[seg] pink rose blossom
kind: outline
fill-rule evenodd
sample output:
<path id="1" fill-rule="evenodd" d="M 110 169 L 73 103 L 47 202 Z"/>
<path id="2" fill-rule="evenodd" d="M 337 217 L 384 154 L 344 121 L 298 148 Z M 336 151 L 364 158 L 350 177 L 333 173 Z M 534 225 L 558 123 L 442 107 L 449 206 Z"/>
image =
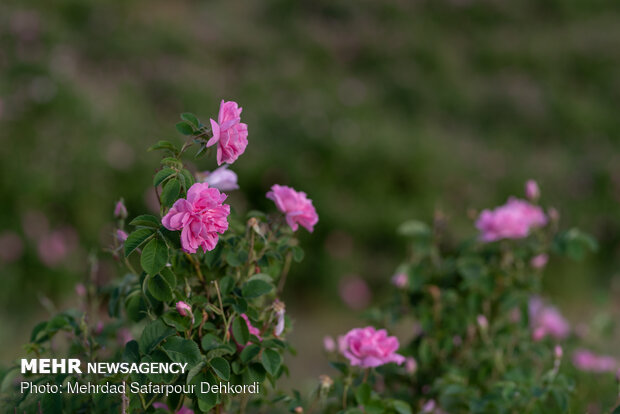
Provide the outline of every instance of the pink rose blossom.
<path id="1" fill-rule="evenodd" d="M 563 355 L 563 349 L 560 345 L 556 345 L 554 349 L 554 355 L 556 359 L 561 359 Z"/>
<path id="2" fill-rule="evenodd" d="M 49 267 L 54 267 L 58 265 L 76 248 L 77 240 L 77 236 L 74 230 L 70 228 L 65 228 L 60 230 L 56 230 L 48 234 L 43 236 L 39 239 L 37 247 L 39 257 L 42 262 Z"/>
<path id="3" fill-rule="evenodd" d="M 525 201 L 514 198 L 510 198 L 505 205 L 498 207 L 493 210 L 483 210 L 480 215 L 476 223 L 476 227 L 480 230 L 482 241 L 487 242 L 496 241 L 502 239 L 518 239 L 526 237 L 530 234 L 531 229 L 544 226 L 547 222 L 547 218 L 541 208 L 533 205 Z"/>
<path id="4" fill-rule="evenodd" d="M 203 182 L 209 184 L 210 188 L 215 188 L 221 191 L 230 191 L 234 190 L 239 189 L 237 182 L 238 178 L 236 173 L 228 169 L 228 165 L 223 165 L 212 172 L 206 171 L 199 174 L 199 179 Z"/>
<path id="5" fill-rule="evenodd" d="M 126 241 L 128 237 L 128 234 L 122 230 L 121 229 L 117 229 L 116 236 L 117 234 L 117 239 L 122 243 Z"/>
<path id="6" fill-rule="evenodd" d="M 530 262 L 530 264 L 533 268 L 537 269 L 541 269 L 545 267 L 548 261 L 548 255 L 543 253 L 533 257 Z"/>
<path id="7" fill-rule="evenodd" d="M 582 349 L 577 349 L 573 355 L 573 363 L 579 370 L 599 373 L 615 371 L 618 367 L 617 361 L 612 356 L 597 355 L 588 350 Z"/>
<path id="8" fill-rule="evenodd" d="M 352 309 L 359 310 L 364 309 L 370 302 L 372 294 L 366 282 L 361 278 L 357 276 L 350 276 L 341 280 L 339 284 L 339 294 L 344 303 Z"/>
<path id="9" fill-rule="evenodd" d="M 334 340 L 331 336 L 325 336 L 323 339 L 323 346 L 326 352 L 334 352 L 336 349 L 336 344 Z"/>
<path id="10" fill-rule="evenodd" d="M 79 283 L 75 285 L 75 292 L 77 296 L 81 297 L 85 297 L 87 293 L 87 289 L 85 285 L 83 283 Z"/>
<path id="11" fill-rule="evenodd" d="M 536 201 L 540 196 L 540 190 L 538 185 L 536 181 L 534 180 L 528 180 L 526 183 L 525 187 L 525 191 L 526 197 L 527 198 L 532 201 Z"/>
<path id="12" fill-rule="evenodd" d="M 213 133 L 213 137 L 207 142 L 206 146 L 209 147 L 217 143 L 217 161 L 218 165 L 225 163 L 232 164 L 246 149 L 248 142 L 247 138 L 248 134 L 248 129 L 246 124 L 240 122 L 240 117 L 242 110 L 236 102 L 230 101 L 226 102 L 222 99 L 217 122 L 212 119 L 210 121 Z"/>
<path id="13" fill-rule="evenodd" d="M 124 219 L 127 218 L 128 214 L 127 210 L 122 199 L 116 203 L 114 211 L 114 216 L 118 218 Z"/>
<path id="14" fill-rule="evenodd" d="M 570 325 L 555 307 L 546 305 L 539 297 L 533 297 L 529 303 L 529 313 L 530 325 L 533 332 L 532 335 L 534 340 L 538 341 L 547 336 L 560 340 L 566 338 L 570 332 Z"/>
<path id="15" fill-rule="evenodd" d="M 427 402 L 426 402 L 422 408 L 422 413 L 431 413 L 435 411 L 436 407 L 436 402 L 432 399 Z"/>
<path id="16" fill-rule="evenodd" d="M 417 361 L 412 357 L 407 357 L 405 361 L 405 368 L 406 372 L 410 374 L 414 374 L 417 370 Z"/>
<path id="17" fill-rule="evenodd" d="M 187 192 L 187 199 L 178 199 L 162 220 L 163 226 L 169 230 L 182 230 L 181 237 L 181 243 L 184 250 L 189 253 L 195 253 L 200 246 L 204 252 L 214 249 L 218 241 L 218 234 L 224 233 L 228 228 L 227 218 L 230 213 L 230 206 L 222 202 L 228 197 L 215 188 L 211 188 L 205 183 L 194 183 Z"/>
<path id="18" fill-rule="evenodd" d="M 274 201 L 278 209 L 286 215 L 286 220 L 293 231 L 297 230 L 299 225 L 303 226 L 311 233 L 318 220 L 318 215 L 311 201 L 304 192 L 297 192 L 292 187 L 277 185 L 272 186 L 270 191 L 265 196 Z"/>
<path id="19" fill-rule="evenodd" d="M 399 273 L 397 274 L 396 274 L 392 277 L 391 282 L 396 287 L 401 289 L 406 287 L 408 283 L 408 278 L 407 274 L 403 273 Z"/>
<path id="20" fill-rule="evenodd" d="M 250 334 L 256 336 L 261 342 L 262 340 L 262 339 L 260 335 L 260 330 L 252 325 L 249 319 L 246 314 L 241 314 L 240 316 L 244 319 L 248 328 L 248 330 Z"/>
<path id="21" fill-rule="evenodd" d="M 185 317 L 189 315 L 192 315 L 192 309 L 190 305 L 183 301 L 178 301 L 176 304 L 176 308 L 178 312 L 181 316 Z"/>
<path id="22" fill-rule="evenodd" d="M 386 330 L 382 329 L 378 330 L 371 326 L 364 328 L 357 328 L 353 329 L 346 334 L 344 338 L 345 348 L 343 355 L 348 358 L 352 366 L 359 366 L 363 368 L 375 367 L 393 362 L 402 365 L 405 361 L 405 357 L 396 353 L 399 346 L 399 342 L 397 338 L 393 336 L 388 336 Z"/>

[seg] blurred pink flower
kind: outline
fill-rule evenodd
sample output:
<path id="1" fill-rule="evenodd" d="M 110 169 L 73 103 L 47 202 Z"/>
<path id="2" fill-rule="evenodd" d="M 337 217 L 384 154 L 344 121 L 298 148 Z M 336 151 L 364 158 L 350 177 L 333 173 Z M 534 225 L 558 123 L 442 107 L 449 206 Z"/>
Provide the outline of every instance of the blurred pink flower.
<path id="1" fill-rule="evenodd" d="M 6 263 L 10 263 L 14 262 L 19 259 L 22 255 L 24 250 L 24 245 L 21 238 L 17 233 L 10 231 L 5 231 L 0 234 L 0 262 Z"/>
<path id="2" fill-rule="evenodd" d="M 308 199 L 306 193 L 295 191 L 292 187 L 277 185 L 272 186 L 270 191 L 266 194 L 267 198 L 273 200 L 280 211 L 285 213 L 287 222 L 294 232 L 297 230 L 299 225 L 303 226 L 311 233 L 318 220 L 318 215 L 312 203 L 312 200 Z"/>
<path id="3" fill-rule="evenodd" d="M 366 282 L 358 276 L 350 276 L 341 280 L 339 284 L 339 293 L 341 298 L 346 305 L 355 310 L 360 310 L 366 307 L 370 303 L 371 297 L 371 292 Z"/>
<path id="4" fill-rule="evenodd" d="M 103 331 L 104 327 L 104 323 L 102 321 L 98 321 L 94 330 L 94 332 L 96 335 L 100 335 Z"/>
<path id="5" fill-rule="evenodd" d="M 405 357 L 396 353 L 399 347 L 399 342 L 397 338 L 393 336 L 388 336 L 387 332 L 383 329 L 377 330 L 371 326 L 364 328 L 354 328 L 345 335 L 344 340 L 346 347 L 343 354 L 349 361 L 352 366 L 359 366 L 363 368 L 375 367 L 393 362 L 402 365 L 405 361 Z"/>
<path id="6" fill-rule="evenodd" d="M 563 355 L 563 349 L 560 345 L 556 345 L 554 349 L 554 355 L 556 359 L 561 359 Z"/>
<path id="7" fill-rule="evenodd" d="M 125 345 L 132 340 L 133 340 L 133 337 L 129 329 L 125 328 L 119 328 L 117 332 L 117 342 L 121 345 Z"/>
<path id="8" fill-rule="evenodd" d="M 526 182 L 525 186 L 525 190 L 526 198 L 532 201 L 536 201 L 540 196 L 540 190 L 538 185 L 536 181 L 531 179 Z"/>
<path id="9" fill-rule="evenodd" d="M 483 330 L 483 331 L 488 329 L 488 322 L 487 318 L 483 315 L 478 315 L 477 318 L 477 323 L 481 330 Z"/>
<path id="10" fill-rule="evenodd" d="M 126 241 L 128 237 L 128 234 L 122 230 L 121 229 L 117 229 L 116 235 L 117 233 L 117 239 L 122 243 Z"/>
<path id="11" fill-rule="evenodd" d="M 490 242 L 502 239 L 516 239 L 523 238 L 528 236 L 532 228 L 544 226 L 547 222 L 547 218 L 540 207 L 532 205 L 526 201 L 514 198 L 510 198 L 505 205 L 498 207 L 493 210 L 483 210 L 476 223 L 476 227 L 480 230 L 482 242 Z"/>
<path id="12" fill-rule="evenodd" d="M 336 349 L 336 344 L 334 340 L 331 336 L 325 336 L 323 339 L 323 346 L 326 352 L 334 352 Z"/>
<path id="13" fill-rule="evenodd" d="M 74 230 L 70 228 L 65 228 L 60 230 L 56 230 L 48 234 L 41 237 L 38 242 L 38 254 L 41 261 L 49 267 L 54 267 L 61 263 L 76 246 L 77 240 L 77 236 Z"/>
<path id="14" fill-rule="evenodd" d="M 405 361 L 405 366 L 406 372 L 410 374 L 414 374 L 417 370 L 417 361 L 412 357 L 407 357 Z"/>
<path id="15" fill-rule="evenodd" d="M 189 315 L 192 315 L 192 309 L 190 305 L 183 301 L 178 301 L 176 304 L 176 308 L 178 312 L 181 316 L 185 317 Z"/>
<path id="16" fill-rule="evenodd" d="M 127 210 L 122 199 L 116 203 L 114 210 L 114 217 L 119 218 L 123 219 L 127 218 L 128 214 Z"/>
<path id="17" fill-rule="evenodd" d="M 583 349 L 579 349 L 574 352 L 572 361 L 576 368 L 583 371 L 602 373 L 603 372 L 610 372 L 615 371 L 618 367 L 617 361 L 612 356 L 597 355 L 588 350 Z"/>
<path id="18" fill-rule="evenodd" d="M 406 287 L 408 283 L 408 278 L 407 274 L 403 273 L 396 273 L 391 279 L 392 284 L 398 288 L 402 289 Z"/>
<path id="19" fill-rule="evenodd" d="M 570 332 L 570 325 L 555 307 L 546 305 L 539 297 L 531 297 L 529 304 L 529 316 L 533 339 L 539 341 L 548 335 L 559 340 L 566 338 Z"/>
<path id="20" fill-rule="evenodd" d="M 252 325 L 247 315 L 246 314 L 242 314 L 239 316 L 244 319 L 248 328 L 249 333 L 252 335 L 256 336 L 259 340 L 259 341 L 263 341 L 260 335 L 260 330 Z"/>
<path id="21" fill-rule="evenodd" d="M 436 403 L 435 401 L 431 399 L 432 400 L 427 401 L 422 408 L 422 413 L 431 413 L 435 411 L 436 407 Z"/>
<path id="22" fill-rule="evenodd" d="M 240 117 L 242 110 L 236 102 L 230 101 L 226 102 L 222 99 L 217 122 L 212 119 L 210 121 L 213 133 L 213 137 L 207 142 L 206 146 L 209 147 L 217 143 L 217 161 L 218 165 L 225 163 L 232 164 L 246 149 L 248 142 L 248 129 L 246 124 L 240 122 Z"/>
<path id="23" fill-rule="evenodd" d="M 200 246 L 204 252 L 214 249 L 218 241 L 218 234 L 224 233 L 228 228 L 227 218 L 230 213 L 230 206 L 222 202 L 228 197 L 215 188 L 211 188 L 205 183 L 194 183 L 187 192 L 187 199 L 178 199 L 162 220 L 163 226 L 169 230 L 182 230 L 181 237 L 181 243 L 184 250 L 189 253 L 195 253 Z"/>
<path id="24" fill-rule="evenodd" d="M 197 174 L 200 181 L 209 184 L 210 187 L 215 188 L 221 191 L 230 191 L 239 189 L 237 182 L 238 178 L 236 173 L 228 169 L 228 165 L 224 165 L 211 172 L 207 171 Z"/>
<path id="25" fill-rule="evenodd" d="M 81 297 L 85 297 L 87 293 L 87 290 L 84 284 L 83 283 L 79 283 L 75 285 L 75 291 L 77 296 Z"/>
<path id="26" fill-rule="evenodd" d="M 533 268 L 537 269 L 541 269 L 545 267 L 548 261 L 548 255 L 544 253 L 542 253 L 535 256 L 531 259 L 530 264 Z"/>

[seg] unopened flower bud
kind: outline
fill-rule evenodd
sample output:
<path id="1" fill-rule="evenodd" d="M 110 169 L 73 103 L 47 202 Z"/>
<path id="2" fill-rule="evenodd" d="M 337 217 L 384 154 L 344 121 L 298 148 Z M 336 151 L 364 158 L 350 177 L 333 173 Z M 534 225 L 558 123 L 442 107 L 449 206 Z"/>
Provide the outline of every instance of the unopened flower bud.
<path id="1" fill-rule="evenodd" d="M 561 346 L 560 345 L 556 345 L 554 349 L 554 354 L 556 359 L 561 359 L 563 355 L 563 350 Z"/>
<path id="2" fill-rule="evenodd" d="M 532 201 L 537 201 L 540 196 L 540 190 L 538 185 L 536 181 L 534 180 L 529 180 L 526 182 L 525 189 L 525 193 L 527 198 Z"/>
<path id="3" fill-rule="evenodd" d="M 333 380 L 327 375 L 320 375 L 319 378 L 319 383 L 322 390 L 325 391 L 329 390 L 332 386 L 333 384 Z"/>
<path id="4" fill-rule="evenodd" d="M 323 339 L 323 344 L 325 351 L 330 352 L 334 352 L 336 349 L 336 344 L 334 340 L 331 336 L 325 336 Z"/>
<path id="5" fill-rule="evenodd" d="M 192 310 L 190 305 L 182 301 L 180 301 L 176 303 L 176 308 L 178 312 L 181 316 L 185 317 L 192 314 Z"/>
<path id="6" fill-rule="evenodd" d="M 391 279 L 392 284 L 397 287 L 401 289 L 406 287 L 408 283 L 408 278 L 407 274 L 401 272 L 394 275 Z"/>
<path id="7" fill-rule="evenodd" d="M 414 374 L 417 370 L 417 361 L 412 357 L 407 357 L 405 361 L 405 366 L 406 372 L 410 374 Z"/>
<path id="8" fill-rule="evenodd" d="M 128 214 L 127 210 L 122 199 L 116 203 L 114 211 L 114 216 L 117 218 L 123 219 L 127 218 Z"/>
<path id="9" fill-rule="evenodd" d="M 488 328 L 488 322 L 487 318 L 483 315 L 478 315 L 477 318 L 477 323 L 481 330 L 486 331 Z"/>
<path id="10" fill-rule="evenodd" d="M 535 256 L 531 259 L 530 264 L 533 268 L 537 269 L 541 269 L 545 267 L 548 261 L 548 255 L 544 253 L 542 253 Z"/>
<path id="11" fill-rule="evenodd" d="M 116 235 L 118 240 L 122 243 L 126 241 L 128 237 L 128 235 L 125 231 L 118 229 L 117 230 Z"/>

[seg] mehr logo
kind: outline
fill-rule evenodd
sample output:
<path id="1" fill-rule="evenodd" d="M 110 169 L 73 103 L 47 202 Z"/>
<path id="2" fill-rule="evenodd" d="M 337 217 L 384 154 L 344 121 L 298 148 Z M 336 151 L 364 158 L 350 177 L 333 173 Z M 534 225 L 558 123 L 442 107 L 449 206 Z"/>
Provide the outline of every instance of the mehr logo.
<path id="1" fill-rule="evenodd" d="M 28 373 L 37 374 L 43 374 L 70 373 L 68 374 L 76 373 L 81 374 L 80 363 L 81 363 L 79 359 L 21 359 L 21 373 L 24 374 Z"/>

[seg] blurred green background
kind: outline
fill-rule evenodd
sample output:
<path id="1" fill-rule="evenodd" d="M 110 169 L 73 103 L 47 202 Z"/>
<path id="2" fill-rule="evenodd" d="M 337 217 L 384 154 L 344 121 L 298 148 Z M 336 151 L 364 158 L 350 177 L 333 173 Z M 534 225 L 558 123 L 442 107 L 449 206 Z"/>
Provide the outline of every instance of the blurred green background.
<path id="1" fill-rule="evenodd" d="M 301 231 L 307 259 L 292 270 L 287 303 L 298 327 L 292 342 L 309 347 L 294 372 L 309 378 L 321 372 L 321 336 L 345 332 L 358 320 L 353 310 L 333 319 L 333 311 L 347 309 L 337 294 L 343 280 L 357 274 L 380 295 L 405 250 L 394 229 L 410 217 L 428 221 L 438 212 L 447 216 L 459 237 L 475 236 L 472 211 L 503 203 L 510 194 L 522 195 L 524 180 L 535 177 L 541 185 L 544 203 L 559 208 L 564 226 L 575 225 L 595 235 L 602 245 L 598 254 L 578 263 L 551 262 L 545 277 L 546 289 L 574 323 L 585 322 L 602 309 L 613 312 L 620 302 L 620 218 L 618 214 L 620 197 L 620 2 L 597 0 L 500 1 L 492 0 L 343 1 L 339 0 L 231 2 L 145 0 L 2 0 L 0 9 L 0 348 L 3 361 L 19 356 L 34 318 L 45 315 L 45 305 L 71 303 L 74 284 L 89 277 L 88 255 L 100 256 L 96 277 L 101 281 L 115 276 L 116 268 L 100 249 L 110 240 L 113 203 L 123 196 L 132 216 L 148 210 L 151 176 L 158 163 L 157 155 L 144 150 L 159 139 L 182 141 L 174 127 L 180 112 L 191 111 L 204 120 L 216 116 L 220 99 L 239 101 L 250 133 L 248 150 L 234 165 L 242 189 L 231 196 L 233 207 L 242 212 L 251 207 L 273 209 L 264 194 L 274 182 L 308 192 L 319 212 L 320 222 L 312 236 Z M 200 160 L 195 170 L 213 169 L 213 160 Z M 52 258 L 40 255 L 47 243 L 56 249 Z"/>

